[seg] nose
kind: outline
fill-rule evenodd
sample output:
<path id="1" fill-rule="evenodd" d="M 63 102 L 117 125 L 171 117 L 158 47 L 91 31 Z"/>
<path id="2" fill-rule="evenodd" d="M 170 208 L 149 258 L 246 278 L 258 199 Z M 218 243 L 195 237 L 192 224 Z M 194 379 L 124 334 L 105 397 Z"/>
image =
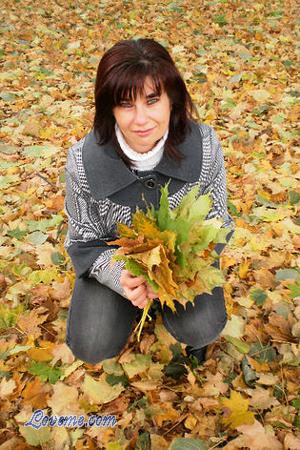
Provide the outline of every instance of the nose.
<path id="1" fill-rule="evenodd" d="M 136 125 L 141 126 L 147 123 L 148 119 L 147 114 L 147 112 L 144 106 L 145 105 L 136 105 L 135 112 L 135 123 Z"/>

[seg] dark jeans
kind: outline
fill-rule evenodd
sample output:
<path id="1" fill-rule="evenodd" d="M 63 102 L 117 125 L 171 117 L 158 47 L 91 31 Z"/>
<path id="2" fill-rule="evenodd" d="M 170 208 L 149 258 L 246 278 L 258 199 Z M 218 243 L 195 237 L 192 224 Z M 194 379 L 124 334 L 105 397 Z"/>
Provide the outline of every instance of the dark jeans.
<path id="1" fill-rule="evenodd" d="M 118 355 L 124 347 L 132 331 L 136 316 L 142 311 L 133 305 L 130 301 L 103 285 L 93 278 L 76 278 L 75 284 L 70 306 L 67 323 L 66 342 L 76 357 L 89 363 L 95 364 L 105 359 Z M 176 305 L 177 313 L 173 313 L 169 307 L 160 308 L 164 325 L 169 332 L 179 341 L 196 348 L 204 347 L 216 339 L 226 324 L 227 318 L 224 300 L 223 288 L 215 287 L 211 294 L 201 294 L 195 299 L 194 304 L 188 303 L 186 309 L 177 302 Z"/>

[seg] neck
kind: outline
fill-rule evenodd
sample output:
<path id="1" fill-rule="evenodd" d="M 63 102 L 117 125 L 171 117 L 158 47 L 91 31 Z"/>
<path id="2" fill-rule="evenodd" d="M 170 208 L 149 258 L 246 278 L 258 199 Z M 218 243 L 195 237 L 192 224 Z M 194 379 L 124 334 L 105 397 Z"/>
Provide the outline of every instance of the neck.
<path id="1" fill-rule="evenodd" d="M 125 140 L 123 135 L 116 123 L 115 130 L 117 139 L 122 150 L 125 154 L 132 162 L 131 168 L 141 171 L 152 170 L 160 161 L 162 157 L 164 149 L 164 145 L 168 135 L 168 128 L 162 138 L 155 143 L 154 147 L 150 150 L 144 153 L 140 153 L 131 148 Z"/>

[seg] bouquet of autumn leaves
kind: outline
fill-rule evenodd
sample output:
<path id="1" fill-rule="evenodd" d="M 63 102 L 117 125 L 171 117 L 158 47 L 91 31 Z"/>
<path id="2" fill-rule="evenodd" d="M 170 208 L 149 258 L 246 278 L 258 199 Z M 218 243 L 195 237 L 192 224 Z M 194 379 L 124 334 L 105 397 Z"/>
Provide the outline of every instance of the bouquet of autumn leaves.
<path id="1" fill-rule="evenodd" d="M 211 265 L 218 256 L 214 249 L 216 243 L 226 243 L 227 229 L 222 227 L 222 221 L 216 218 L 204 220 L 211 208 L 212 202 L 210 194 L 198 195 L 200 185 L 196 185 L 183 197 L 179 205 L 171 210 L 169 205 L 168 194 L 168 183 L 161 190 L 160 208 L 156 211 L 153 205 L 147 207 L 146 213 L 139 209 L 133 214 L 131 227 L 121 223 L 117 223 L 117 231 L 120 238 L 106 244 L 120 246 L 112 259 L 113 263 L 121 260 L 125 261 L 125 268 L 135 276 L 143 276 L 157 296 L 162 306 L 166 304 L 174 313 L 176 311 L 175 300 L 186 307 L 187 302 L 193 302 L 196 296 L 203 293 L 211 293 L 214 287 L 223 285 L 225 280 L 222 271 Z M 153 300 L 149 299 L 135 332 L 138 328 L 138 340 L 149 310 Z"/>

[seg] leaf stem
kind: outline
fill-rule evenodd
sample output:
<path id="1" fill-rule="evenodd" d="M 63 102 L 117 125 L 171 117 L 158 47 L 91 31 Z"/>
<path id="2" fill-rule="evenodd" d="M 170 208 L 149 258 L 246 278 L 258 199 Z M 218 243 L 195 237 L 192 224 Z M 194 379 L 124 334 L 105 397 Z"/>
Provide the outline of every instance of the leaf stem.
<path id="1" fill-rule="evenodd" d="M 137 338 L 139 343 L 140 342 L 140 338 L 141 332 L 147 317 L 148 317 L 150 321 L 152 320 L 151 316 L 148 313 L 152 303 L 152 299 L 148 299 L 147 303 L 143 311 L 143 313 L 141 319 L 135 328 L 133 332 L 135 333 L 138 329 L 138 333 Z"/>

